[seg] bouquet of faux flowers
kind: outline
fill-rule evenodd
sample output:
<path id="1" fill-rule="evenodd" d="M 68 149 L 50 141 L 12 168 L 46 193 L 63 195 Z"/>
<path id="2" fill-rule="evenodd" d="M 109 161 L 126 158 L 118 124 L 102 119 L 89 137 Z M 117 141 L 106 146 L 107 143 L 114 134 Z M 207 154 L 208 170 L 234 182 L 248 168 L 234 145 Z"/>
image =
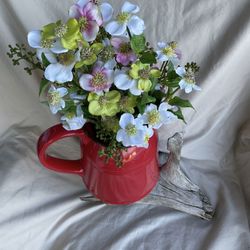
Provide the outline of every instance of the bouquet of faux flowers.
<path id="1" fill-rule="evenodd" d="M 27 37 L 30 47 L 35 48 L 36 52 L 28 51 L 24 45 L 9 46 L 11 50 L 7 53 L 15 65 L 22 59 L 27 61 L 31 65 L 24 68 L 30 75 L 33 70 L 38 69 L 44 71 L 40 86 L 40 95 L 46 90 L 47 103 L 53 114 L 60 114 L 63 127 L 67 130 L 74 130 L 81 129 L 87 121 L 94 124 L 97 139 L 107 147 L 99 154 L 115 160 L 120 166 L 119 157 L 120 152 L 127 147 L 134 146 L 147 148 L 149 140 L 153 133 L 163 125 L 170 123 L 178 119 L 184 120 L 181 108 L 192 107 L 190 102 L 174 95 L 180 89 L 189 94 L 192 90 L 200 90 L 195 81 L 195 74 L 199 69 L 196 63 L 187 63 L 184 67 L 180 66 L 181 53 L 176 42 L 159 42 L 156 50 L 147 42 L 143 33 L 145 29 L 144 21 L 138 15 L 139 7 L 129 2 L 124 3 L 119 14 L 113 15 L 113 7 L 108 3 L 101 3 L 97 0 L 80 0 L 69 9 L 69 19 L 65 22 L 59 20 L 44 26 L 39 30 L 30 31 Z"/>

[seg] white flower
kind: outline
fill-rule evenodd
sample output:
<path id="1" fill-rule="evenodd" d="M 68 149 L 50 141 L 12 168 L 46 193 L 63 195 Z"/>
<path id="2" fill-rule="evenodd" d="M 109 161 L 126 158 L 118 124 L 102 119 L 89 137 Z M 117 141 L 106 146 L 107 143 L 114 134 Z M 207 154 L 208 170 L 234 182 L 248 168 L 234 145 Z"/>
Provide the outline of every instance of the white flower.
<path id="1" fill-rule="evenodd" d="M 148 148 L 149 144 L 149 139 L 153 136 L 154 132 L 152 128 L 149 128 L 144 126 L 145 129 L 144 130 L 143 144 L 139 146 L 141 147 Z"/>
<path id="2" fill-rule="evenodd" d="M 116 139 L 118 142 L 122 142 L 122 143 L 125 147 L 132 146 L 139 146 L 144 145 L 144 136 L 145 132 L 144 131 L 146 127 L 144 125 L 143 127 L 143 122 L 141 119 L 137 118 L 135 119 L 132 114 L 128 113 L 124 113 L 121 117 L 119 123 L 121 129 L 117 132 Z"/>
<path id="3" fill-rule="evenodd" d="M 177 116 L 172 113 L 173 112 L 167 111 L 173 107 L 164 102 L 160 104 L 159 109 L 155 104 L 151 104 L 146 107 L 145 112 L 145 113 L 139 118 L 143 120 L 143 122 L 149 126 L 149 128 L 159 129 L 163 124 L 167 124 L 177 119 Z"/>
<path id="4" fill-rule="evenodd" d="M 187 72 L 184 67 L 179 67 L 176 70 L 176 72 L 180 77 L 181 75 L 182 79 L 179 83 L 180 88 L 185 90 L 185 93 L 189 93 L 193 91 L 192 90 L 200 91 L 201 89 L 200 87 L 196 85 L 194 73 L 190 68 Z"/>
<path id="5" fill-rule="evenodd" d="M 50 81 L 53 82 L 57 82 L 62 83 L 69 82 L 73 80 L 73 76 L 72 69 L 73 69 L 75 64 L 79 59 L 78 53 L 74 54 L 72 53 L 74 52 L 68 52 L 64 53 L 58 54 L 56 60 L 53 61 L 50 65 L 46 67 L 44 74 L 45 78 Z"/>
<path id="6" fill-rule="evenodd" d="M 162 62 L 170 60 L 176 68 L 180 62 L 181 57 L 181 53 L 179 49 L 177 47 L 177 43 L 175 42 L 171 42 L 167 44 L 163 42 L 159 42 L 157 45 L 160 50 L 156 51 L 158 56 L 157 59 Z"/>
<path id="7" fill-rule="evenodd" d="M 63 99 L 64 96 L 68 94 L 68 90 L 67 89 L 63 87 L 59 88 L 56 88 L 56 87 L 52 85 L 49 90 L 48 93 L 48 101 L 50 109 L 53 114 L 57 114 L 56 113 L 64 108 L 65 108 L 65 101 Z"/>
<path id="8" fill-rule="evenodd" d="M 126 1 L 123 5 L 121 11 L 117 16 L 115 21 L 108 23 L 105 29 L 109 33 L 113 36 L 121 36 L 125 34 L 126 32 L 127 27 L 128 27 L 131 33 L 135 35 L 141 35 L 145 29 L 144 21 L 136 15 L 132 15 L 139 12 L 139 7 L 136 5 L 131 4 L 131 3 Z"/>
<path id="9" fill-rule="evenodd" d="M 128 74 L 128 72 L 126 72 L 123 70 L 118 70 L 115 72 L 114 83 L 115 85 L 118 89 L 123 90 L 129 90 L 133 95 L 137 96 L 141 95 L 141 94 L 143 91 L 139 89 L 138 88 L 137 80 L 131 78 Z"/>
<path id="10" fill-rule="evenodd" d="M 63 126 L 66 130 L 74 130 L 81 129 L 84 125 L 86 123 L 86 119 L 83 117 L 83 113 L 80 105 L 78 105 L 76 110 L 76 114 L 69 113 L 61 117 L 61 119 Z"/>
<path id="11" fill-rule="evenodd" d="M 29 46 L 33 48 L 38 49 L 39 53 L 50 51 L 56 54 L 64 53 L 68 51 L 68 49 L 63 48 L 60 41 L 59 40 L 55 41 L 49 40 L 51 41 L 43 41 L 42 39 L 42 35 L 40 30 L 33 30 L 28 33 L 27 38 Z"/>

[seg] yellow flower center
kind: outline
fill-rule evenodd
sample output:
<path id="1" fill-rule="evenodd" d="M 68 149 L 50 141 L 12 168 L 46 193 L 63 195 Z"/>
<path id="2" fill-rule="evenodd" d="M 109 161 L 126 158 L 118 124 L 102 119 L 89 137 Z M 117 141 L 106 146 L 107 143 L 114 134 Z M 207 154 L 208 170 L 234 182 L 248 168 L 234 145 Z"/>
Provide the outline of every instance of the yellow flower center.
<path id="1" fill-rule="evenodd" d="M 159 123 L 160 119 L 160 115 L 158 111 L 157 110 L 153 110 L 147 113 L 148 117 L 148 121 L 150 125 L 154 125 L 158 123 Z"/>
<path id="2" fill-rule="evenodd" d="M 141 71 L 140 69 L 138 73 L 140 77 L 140 78 L 144 79 L 148 79 L 150 76 L 150 70 L 148 69 L 141 69 Z"/>
<path id="3" fill-rule="evenodd" d="M 105 46 L 101 52 L 100 52 L 99 56 L 101 60 L 105 62 L 113 58 L 115 53 L 114 54 L 114 50 L 112 46 L 106 46 L 106 48 Z"/>
<path id="4" fill-rule="evenodd" d="M 67 25 L 63 24 L 61 24 L 55 27 L 55 35 L 57 38 L 61 38 L 67 33 L 68 29 Z"/>
<path id="5" fill-rule="evenodd" d="M 94 76 L 91 82 L 91 85 L 96 88 L 101 87 L 106 83 L 106 77 L 101 72 L 97 72 Z"/>
<path id="6" fill-rule="evenodd" d="M 174 51 L 173 48 L 169 47 L 167 47 L 163 49 L 163 53 L 168 56 L 173 56 L 174 55 Z"/>
<path id="7" fill-rule="evenodd" d="M 62 53 L 57 55 L 57 58 L 60 64 L 67 66 L 73 63 L 75 58 L 74 59 L 74 55 L 73 52 L 65 52 L 67 53 Z"/>
<path id="8" fill-rule="evenodd" d="M 42 49 L 43 48 L 52 48 L 54 41 L 49 39 L 43 39 L 41 42 Z"/>
<path id="9" fill-rule="evenodd" d="M 130 14 L 126 12 L 122 12 L 117 15 L 117 19 L 118 23 L 123 24 L 127 22 L 130 16 Z"/>
<path id="10" fill-rule="evenodd" d="M 121 44 L 119 49 L 120 53 L 124 53 L 125 54 L 131 51 L 131 48 L 129 43 L 123 43 Z"/>
<path id="11" fill-rule="evenodd" d="M 60 93 L 56 91 L 52 92 L 51 91 L 48 95 L 48 101 L 51 105 L 55 106 L 53 105 L 58 105 L 60 103 L 61 99 Z"/>
<path id="12" fill-rule="evenodd" d="M 83 48 L 80 53 L 80 56 L 82 60 L 85 60 L 91 57 L 91 55 L 92 57 L 94 53 L 92 48 L 88 47 L 90 48 Z"/>
<path id="13" fill-rule="evenodd" d="M 81 32 L 85 31 L 87 29 L 88 25 L 88 21 L 86 17 L 85 16 L 81 16 L 83 17 L 80 17 L 78 21 L 79 23 Z"/>
<path id="14" fill-rule="evenodd" d="M 107 100 L 105 96 L 101 96 L 98 101 L 99 105 L 102 107 L 106 105 L 107 104 Z"/>
<path id="15" fill-rule="evenodd" d="M 184 78 L 185 81 L 189 84 L 195 84 L 195 80 L 194 71 L 193 73 L 192 69 L 188 69 L 188 70 Z"/>
<path id="16" fill-rule="evenodd" d="M 136 126 L 132 124 L 128 124 L 126 127 L 126 131 L 129 136 L 131 136 L 135 135 L 137 131 Z"/>
<path id="17" fill-rule="evenodd" d="M 168 56 L 173 56 L 175 54 L 175 50 L 177 47 L 177 43 L 175 42 L 170 42 L 168 47 L 166 47 L 163 49 L 163 53 Z"/>

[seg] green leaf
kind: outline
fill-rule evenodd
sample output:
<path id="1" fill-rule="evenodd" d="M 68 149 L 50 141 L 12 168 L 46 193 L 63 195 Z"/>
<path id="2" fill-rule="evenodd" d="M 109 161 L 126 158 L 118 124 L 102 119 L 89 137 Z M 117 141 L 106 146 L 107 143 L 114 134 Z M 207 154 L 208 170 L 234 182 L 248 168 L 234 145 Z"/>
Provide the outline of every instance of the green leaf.
<path id="1" fill-rule="evenodd" d="M 166 94 L 159 90 L 157 90 L 152 93 L 154 93 L 154 97 L 158 100 L 161 101 L 166 95 Z"/>
<path id="2" fill-rule="evenodd" d="M 173 112 L 175 111 L 168 110 L 177 116 L 179 120 L 180 118 L 186 125 L 186 122 L 181 109 L 178 109 L 180 110 Z"/>
<path id="3" fill-rule="evenodd" d="M 40 97 L 41 95 L 45 90 L 48 86 L 50 82 L 46 79 L 42 79 L 40 83 L 39 94 Z"/>
<path id="4" fill-rule="evenodd" d="M 181 79 L 182 78 L 178 78 L 176 79 L 168 80 L 164 83 L 169 87 L 174 88 L 179 87 L 179 83 Z"/>
<path id="5" fill-rule="evenodd" d="M 145 46 L 146 40 L 143 34 L 141 35 L 136 35 L 132 36 L 131 40 L 130 44 L 131 42 L 131 47 L 134 52 L 138 54 L 144 50 L 146 46 L 146 44 Z"/>
<path id="6" fill-rule="evenodd" d="M 138 99 L 137 103 L 137 107 L 140 113 L 143 114 L 147 104 L 150 103 L 154 103 L 156 102 L 156 98 L 152 96 L 148 95 L 149 94 L 145 92 L 140 99 Z"/>
<path id="7" fill-rule="evenodd" d="M 157 62 L 156 58 L 157 54 L 153 51 L 147 51 L 143 52 L 140 58 L 140 61 L 145 64 L 153 64 Z"/>
<path id="8" fill-rule="evenodd" d="M 189 100 L 181 99 L 180 97 L 176 96 L 168 102 L 170 103 L 168 104 L 173 105 L 184 108 L 191 108 L 195 109 L 194 108 L 190 102 Z"/>
<path id="9" fill-rule="evenodd" d="M 180 77 L 175 71 L 168 71 L 167 76 L 168 80 L 173 80 Z"/>
<path id="10" fill-rule="evenodd" d="M 154 93 L 155 93 L 155 88 L 158 82 L 158 79 L 154 78 L 155 77 L 151 77 L 149 78 L 152 84 L 150 92 L 151 94 Z"/>
<path id="11" fill-rule="evenodd" d="M 168 72 L 174 71 L 175 72 L 174 66 L 172 62 L 170 61 L 168 61 Z"/>
<path id="12" fill-rule="evenodd" d="M 144 93 L 143 95 L 140 103 L 142 104 L 146 104 L 155 102 L 156 100 L 156 98 L 152 96 L 148 95 L 148 93 Z"/>
<path id="13" fill-rule="evenodd" d="M 41 54 L 42 60 L 42 62 L 45 67 L 48 67 L 46 66 L 50 65 L 50 63 L 46 57 L 44 53 Z"/>
<path id="14" fill-rule="evenodd" d="M 138 109 L 140 114 L 143 114 L 146 107 L 146 104 L 139 103 L 137 106 Z"/>

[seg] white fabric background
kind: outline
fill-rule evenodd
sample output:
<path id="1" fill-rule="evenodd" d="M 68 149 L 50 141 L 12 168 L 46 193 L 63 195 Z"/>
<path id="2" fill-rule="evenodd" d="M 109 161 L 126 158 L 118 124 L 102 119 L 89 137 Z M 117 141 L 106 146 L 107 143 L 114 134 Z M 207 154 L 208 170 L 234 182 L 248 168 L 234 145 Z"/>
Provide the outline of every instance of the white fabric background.
<path id="1" fill-rule="evenodd" d="M 162 149 L 167 136 L 174 130 L 185 129 L 185 140 L 182 155 L 182 166 L 187 175 L 207 193 L 216 209 L 214 220 L 208 222 L 189 215 L 162 207 L 136 205 L 118 207 L 102 205 L 87 204 L 80 201 L 78 196 L 87 193 L 80 178 L 76 176 L 55 173 L 44 168 L 39 164 L 36 154 L 36 142 L 41 132 L 58 122 L 58 118 L 51 115 L 47 107 L 39 103 L 38 95 L 39 83 L 39 73 L 30 77 L 19 67 L 13 67 L 6 55 L 8 43 L 26 43 L 26 33 L 33 29 L 39 29 L 43 24 L 66 18 L 68 8 L 73 2 L 69 0 L 0 0 L 0 7 L 0 54 L 0 213 L 0 250 L 7 250 L 53 250 L 128 250 L 169 250 L 243 250 L 250 249 L 249 219 L 250 191 L 250 60 L 250 0 L 135 0 L 141 7 L 140 17 L 144 17 L 147 27 L 146 33 L 150 42 L 177 40 L 184 54 L 183 61 L 196 61 L 201 67 L 199 82 L 204 91 L 191 97 L 197 112 L 188 109 L 185 113 L 189 125 L 176 124 L 177 128 L 164 128 L 161 132 L 161 145 Z M 71 141 L 54 149 L 60 156 L 78 156 L 77 142 Z M 109 0 L 117 8 L 122 4 L 121 0 Z"/>

